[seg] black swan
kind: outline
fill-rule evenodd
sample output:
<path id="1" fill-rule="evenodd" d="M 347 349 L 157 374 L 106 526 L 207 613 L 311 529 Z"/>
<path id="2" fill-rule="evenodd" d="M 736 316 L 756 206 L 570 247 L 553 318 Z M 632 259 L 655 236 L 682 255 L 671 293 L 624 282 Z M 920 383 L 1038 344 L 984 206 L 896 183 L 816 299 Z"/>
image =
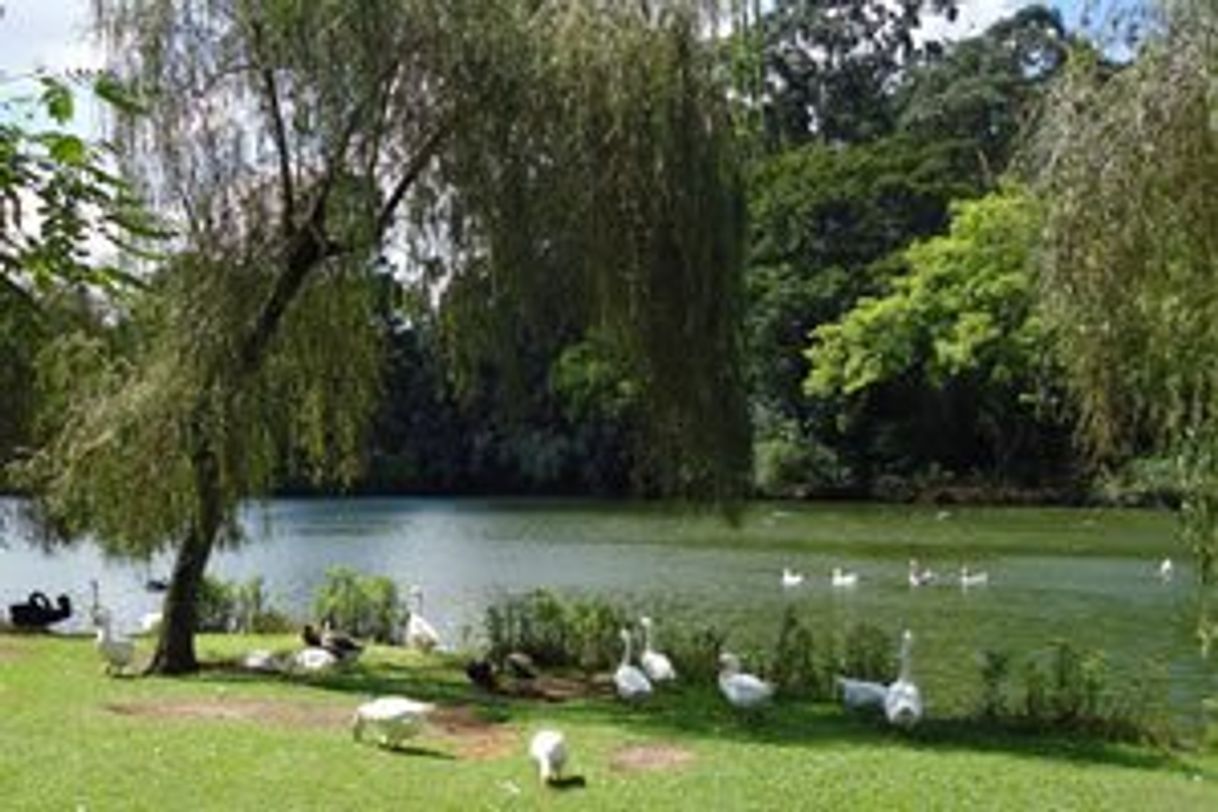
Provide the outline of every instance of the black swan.
<path id="1" fill-rule="evenodd" d="M 71 616 L 72 612 L 70 598 L 65 594 L 61 594 L 54 605 L 45 594 L 39 591 L 33 591 L 25 603 L 10 604 L 9 609 L 10 619 L 14 626 L 25 628 L 42 628 L 64 620 Z"/>

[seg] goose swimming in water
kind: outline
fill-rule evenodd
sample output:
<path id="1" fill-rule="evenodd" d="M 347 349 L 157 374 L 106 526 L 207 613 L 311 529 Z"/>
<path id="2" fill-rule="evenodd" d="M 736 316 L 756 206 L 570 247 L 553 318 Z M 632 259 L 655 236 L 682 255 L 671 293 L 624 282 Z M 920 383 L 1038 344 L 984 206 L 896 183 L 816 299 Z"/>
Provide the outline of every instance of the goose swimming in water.
<path id="1" fill-rule="evenodd" d="M 962 566 L 959 579 L 962 587 L 975 587 L 988 585 L 988 572 L 971 572 L 967 566 Z"/>
<path id="2" fill-rule="evenodd" d="M 796 572 L 784 566 L 781 576 L 781 585 L 785 588 L 792 588 L 797 587 L 803 584 L 805 577 L 802 573 Z"/>
<path id="3" fill-rule="evenodd" d="M 857 586 L 859 580 L 859 576 L 856 572 L 844 570 L 835 566 L 832 571 L 831 576 L 831 586 L 837 588 L 849 588 Z"/>

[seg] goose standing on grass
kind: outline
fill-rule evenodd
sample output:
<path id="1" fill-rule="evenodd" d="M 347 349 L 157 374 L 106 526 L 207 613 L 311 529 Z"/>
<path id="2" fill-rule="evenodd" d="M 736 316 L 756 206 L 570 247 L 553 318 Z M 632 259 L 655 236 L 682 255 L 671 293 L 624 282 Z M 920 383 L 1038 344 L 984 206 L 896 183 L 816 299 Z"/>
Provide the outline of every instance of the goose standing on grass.
<path id="1" fill-rule="evenodd" d="M 1158 569 L 1159 579 L 1165 583 L 1169 582 L 1173 579 L 1174 573 L 1174 566 L 1172 560 L 1169 558 L 1164 558 L 1159 565 Z"/>
<path id="2" fill-rule="evenodd" d="M 900 659 L 900 671 L 897 680 L 888 687 L 884 703 L 885 715 L 890 723 L 905 728 L 913 727 L 921 718 L 923 713 L 922 701 L 919 689 L 912 680 L 911 671 L 911 663 L 913 636 L 911 630 L 905 630 L 902 636 Z"/>
<path id="3" fill-rule="evenodd" d="M 417 733 L 430 713 L 435 710 L 435 705 L 399 696 L 388 696 L 378 698 L 359 706 L 354 714 L 352 727 L 353 739 L 358 742 L 362 741 L 366 728 L 372 728 L 377 736 L 377 742 L 380 746 L 392 749 L 397 748 L 403 740 Z"/>
<path id="4" fill-rule="evenodd" d="M 324 672 L 336 667 L 339 662 L 338 657 L 327 649 L 317 646 L 309 646 L 295 653 L 291 659 L 291 667 L 296 670 L 314 673 Z"/>
<path id="5" fill-rule="evenodd" d="M 643 631 L 644 649 L 640 657 L 640 662 L 647 676 L 654 682 L 675 681 L 676 673 L 668 657 L 652 648 L 652 630 L 653 622 L 651 618 L 645 616 L 640 618 L 640 625 Z"/>
<path id="6" fill-rule="evenodd" d="M 836 567 L 832 569 L 831 580 L 831 586 L 837 588 L 848 588 L 857 586 L 859 579 L 858 573 Z"/>
<path id="7" fill-rule="evenodd" d="M 529 757 L 537 763 L 540 781 L 544 784 L 552 783 L 561 780 L 562 772 L 568 758 L 568 753 L 563 734 L 558 731 L 546 729 L 539 732 L 533 736 L 529 748 Z"/>
<path id="8" fill-rule="evenodd" d="M 796 572 L 784 566 L 781 577 L 781 585 L 785 588 L 792 588 L 797 587 L 803 584 L 805 577 L 802 573 Z"/>
<path id="9" fill-rule="evenodd" d="M 742 673 L 739 659 L 733 654 L 725 652 L 719 657 L 720 669 L 718 681 L 721 692 L 730 704 L 738 708 L 750 709 L 761 705 L 770 700 L 774 692 L 773 685 L 752 674 Z"/>
<path id="10" fill-rule="evenodd" d="M 620 629 L 620 636 L 624 645 L 623 657 L 613 677 L 617 693 L 620 698 L 630 701 L 644 699 L 652 694 L 652 684 L 644 673 L 637 667 L 630 663 L 632 646 L 631 635 L 627 629 Z"/>
<path id="11" fill-rule="evenodd" d="M 423 589 L 417 585 L 410 588 L 410 596 L 414 601 L 417 608 L 410 610 L 405 637 L 407 646 L 418 649 L 425 652 L 429 652 L 439 644 L 440 638 L 435 628 L 422 616 L 423 606 Z"/>
<path id="12" fill-rule="evenodd" d="M 112 619 L 109 610 L 99 606 L 93 610 L 93 621 L 97 629 L 96 646 L 106 663 L 106 674 L 112 674 L 116 672 L 121 673 L 130 665 L 134 657 L 134 643 L 130 639 L 114 634 L 112 627 Z"/>
<path id="13" fill-rule="evenodd" d="M 972 587 L 984 586 L 988 585 L 988 572 L 971 572 L 967 566 L 962 566 L 960 573 L 960 585 L 965 588 Z"/>

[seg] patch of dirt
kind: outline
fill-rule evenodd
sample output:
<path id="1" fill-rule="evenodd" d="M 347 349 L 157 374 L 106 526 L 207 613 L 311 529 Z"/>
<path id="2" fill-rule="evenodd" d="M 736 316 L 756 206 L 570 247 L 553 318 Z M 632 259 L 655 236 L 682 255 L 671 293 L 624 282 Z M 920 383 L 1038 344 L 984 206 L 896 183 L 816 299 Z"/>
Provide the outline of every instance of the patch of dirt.
<path id="1" fill-rule="evenodd" d="M 500 692 L 505 695 L 517 698 L 559 703 L 571 700 L 613 694 L 613 685 L 611 681 L 607 683 L 595 677 L 587 680 L 555 676 L 544 675 L 532 680 L 519 680 L 505 685 Z"/>
<path id="2" fill-rule="evenodd" d="M 24 656 L 24 652 L 22 648 L 9 641 L 0 638 L 0 663 L 7 662 L 14 662 L 20 659 Z"/>
<path id="3" fill-rule="evenodd" d="M 238 720 L 275 724 L 292 727 L 315 727 L 336 728 L 345 727 L 350 723 L 352 712 L 349 708 L 314 704 L 278 701 L 239 699 L 196 699 L 192 700 L 165 700 L 108 704 L 104 706 L 106 710 L 120 715 L 161 719 L 172 718 L 199 720 Z"/>
<path id="4" fill-rule="evenodd" d="M 673 745 L 657 744 L 628 745 L 618 749 L 609 760 L 611 769 L 621 772 L 652 771 L 676 769 L 692 763 L 696 756 L 690 751 Z"/>
<path id="5" fill-rule="evenodd" d="M 429 726 L 454 745 L 457 756 L 462 759 L 483 760 L 499 758 L 510 754 L 519 748 L 521 739 L 519 733 L 502 724 L 479 718 L 471 706 L 439 707 L 429 718 Z"/>

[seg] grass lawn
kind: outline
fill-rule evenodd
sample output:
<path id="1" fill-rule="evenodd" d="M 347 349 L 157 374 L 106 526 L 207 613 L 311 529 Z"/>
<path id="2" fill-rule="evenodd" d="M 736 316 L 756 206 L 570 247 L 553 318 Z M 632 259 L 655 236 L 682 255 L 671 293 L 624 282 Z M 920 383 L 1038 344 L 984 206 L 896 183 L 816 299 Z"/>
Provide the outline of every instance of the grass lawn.
<path id="1" fill-rule="evenodd" d="M 89 639 L 0 635 L 0 808 L 8 810 L 285 810 L 696 809 L 700 810 L 909 809 L 1218 809 L 1218 754 L 1181 753 L 982 731 L 955 723 L 930 721 L 908 735 L 845 714 L 836 707 L 781 702 L 756 718 L 740 716 L 724 705 L 711 685 L 668 690 L 642 708 L 628 708 L 602 695 L 560 702 L 489 699 L 469 688 L 457 662 L 379 647 L 348 672 L 317 680 L 251 675 L 220 667 L 184 679 L 106 678 Z M 349 724 L 352 709 L 369 696 L 393 692 L 441 703 L 433 723 L 401 753 L 352 742 Z M 530 733 L 548 725 L 564 731 L 572 754 L 570 771 L 586 783 L 561 790 L 541 787 L 525 752 Z M 253 648 L 293 648 L 292 638 L 201 637 L 201 655 L 216 661 Z M 146 639 L 139 644 L 145 658 L 153 645 Z"/>

